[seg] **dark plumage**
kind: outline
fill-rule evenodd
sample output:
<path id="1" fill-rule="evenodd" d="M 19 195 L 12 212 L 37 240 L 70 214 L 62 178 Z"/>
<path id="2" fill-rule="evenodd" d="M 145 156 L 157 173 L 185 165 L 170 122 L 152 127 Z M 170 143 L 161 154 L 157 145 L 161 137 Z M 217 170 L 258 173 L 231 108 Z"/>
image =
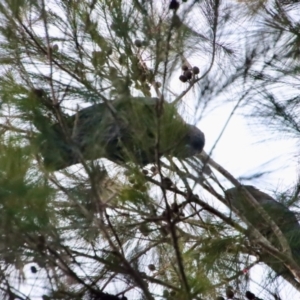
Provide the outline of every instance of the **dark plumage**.
<path id="1" fill-rule="evenodd" d="M 168 155 L 180 158 L 186 158 L 202 152 L 205 142 L 205 136 L 197 127 L 184 122 L 173 105 L 164 102 L 162 112 L 160 113 L 158 98 L 142 97 L 114 100 L 109 102 L 115 114 L 106 103 L 97 104 L 81 110 L 73 116 L 65 116 L 62 121 L 46 128 L 36 125 L 41 132 L 38 141 L 45 165 L 52 170 L 59 170 L 81 162 L 80 157 L 84 160 L 94 160 L 100 158 L 105 158 L 120 164 L 131 161 L 142 166 L 156 161 L 156 149 L 160 149 L 157 156 Z M 155 147 L 158 136 L 159 146 Z"/>
<path id="2" fill-rule="evenodd" d="M 287 240 L 291 248 L 295 260 L 300 264 L 300 226 L 294 213 L 281 203 L 278 202 L 269 195 L 259 190 L 252 186 L 244 186 L 261 205 L 271 218 L 277 225 Z M 242 190 L 237 188 L 233 188 L 225 191 L 226 197 L 230 206 L 234 207 L 258 230 L 276 247 L 280 247 L 280 244 L 272 229 L 258 212 L 256 212 L 254 208 L 248 200 Z M 280 262 L 276 258 L 272 257 L 269 253 L 261 252 L 260 257 L 261 261 L 268 265 L 271 268 L 279 275 L 281 275 L 287 279 L 291 278 L 291 274 L 289 274 L 289 270 Z"/>

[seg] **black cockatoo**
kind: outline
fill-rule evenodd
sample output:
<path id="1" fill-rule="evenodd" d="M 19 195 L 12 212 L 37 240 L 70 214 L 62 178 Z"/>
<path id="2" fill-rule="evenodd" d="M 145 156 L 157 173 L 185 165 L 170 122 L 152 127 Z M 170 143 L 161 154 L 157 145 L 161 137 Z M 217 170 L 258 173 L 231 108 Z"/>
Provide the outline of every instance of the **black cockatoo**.
<path id="1" fill-rule="evenodd" d="M 295 260 L 300 265 L 300 226 L 294 213 L 281 203 L 272 198 L 271 196 L 259 190 L 252 186 L 243 186 L 258 202 L 280 229 L 288 242 Z M 230 207 L 234 207 L 258 230 L 276 247 L 280 247 L 279 241 L 271 228 L 264 219 L 255 209 L 247 199 L 245 194 L 238 188 L 232 188 L 225 191 L 226 198 Z M 279 275 L 286 277 L 291 275 L 286 267 L 268 253 L 262 252 L 260 256 L 261 261 L 268 265 L 271 268 Z"/>
<path id="2" fill-rule="evenodd" d="M 59 170 L 78 163 L 81 161 L 80 157 L 85 160 L 94 160 L 100 158 L 105 158 L 120 164 L 131 161 L 142 166 L 156 162 L 158 156 L 168 155 L 180 158 L 187 158 L 202 152 L 205 142 L 204 134 L 197 127 L 184 122 L 173 105 L 165 102 L 161 109 L 158 98 L 144 97 L 128 97 L 111 101 L 104 103 L 96 104 L 81 110 L 71 116 L 64 116 L 59 123 L 46 126 L 42 125 L 44 121 L 40 122 L 41 114 L 34 113 L 33 122 L 40 132 L 37 142 L 46 166 L 52 170 Z"/>

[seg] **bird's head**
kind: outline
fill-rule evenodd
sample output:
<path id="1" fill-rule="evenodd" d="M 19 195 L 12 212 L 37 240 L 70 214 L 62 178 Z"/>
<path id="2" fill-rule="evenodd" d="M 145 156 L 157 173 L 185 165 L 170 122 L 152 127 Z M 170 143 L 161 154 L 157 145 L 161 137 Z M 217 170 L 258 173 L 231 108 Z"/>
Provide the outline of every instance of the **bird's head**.
<path id="1" fill-rule="evenodd" d="M 190 157 L 201 153 L 204 147 L 205 143 L 205 137 L 203 132 L 195 126 L 187 123 L 188 129 L 185 140 L 185 157 Z"/>

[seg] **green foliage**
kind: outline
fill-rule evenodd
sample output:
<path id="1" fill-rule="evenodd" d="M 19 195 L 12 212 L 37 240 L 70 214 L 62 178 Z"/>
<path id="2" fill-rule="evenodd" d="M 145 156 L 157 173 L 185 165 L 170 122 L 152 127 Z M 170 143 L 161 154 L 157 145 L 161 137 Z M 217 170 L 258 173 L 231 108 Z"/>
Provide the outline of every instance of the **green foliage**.
<path id="1" fill-rule="evenodd" d="M 276 223 L 292 248 L 292 256 L 282 250 L 277 238 L 265 230 L 275 230 L 249 203 L 242 207 L 243 197 L 235 204 L 229 201 L 223 187 L 240 184 L 229 172 L 205 156 L 180 161 L 187 142 L 184 138 L 189 129 L 180 113 L 184 105 L 193 111 L 191 116 L 195 122 L 225 101 L 235 101 L 233 115 L 239 107 L 245 115 L 255 106 L 250 118 L 263 117 L 264 121 L 282 131 L 287 130 L 297 138 L 299 134 L 299 25 L 281 0 L 264 6 L 260 0 L 245 4 L 226 1 L 178 1 L 180 8 L 169 10 L 170 1 L 115 0 L 81 1 L 1 1 L 0 6 L 0 106 L 1 110 L 0 123 L 0 290 L 7 299 L 33 299 L 38 293 L 34 286 L 43 286 L 42 299 L 117 299 L 103 294 L 107 290 L 120 298 L 124 295 L 129 299 L 213 299 L 222 294 L 229 283 L 244 295 L 252 276 L 242 273 L 259 261 L 284 278 L 300 291 L 298 262 L 290 261 L 298 255 L 297 236 L 299 232 L 298 223 L 294 213 L 278 221 L 278 212 L 267 205 L 259 204 Z M 127 137 L 108 148 L 105 144 L 104 129 L 119 121 Z M 30 294 L 23 295 L 17 288 L 13 272 L 29 281 L 31 275 L 37 277 Z M 158 158 L 163 152 L 166 157 L 141 171 L 139 153 Z M 123 145 L 123 166 L 113 164 L 116 159 L 113 149 Z M 299 191 L 286 195 L 286 201 L 297 205 Z M 75 152 L 78 165 L 65 169 L 65 161 L 73 157 Z M 27 265 L 35 263 L 35 273 L 28 276 Z M 260 232 L 256 235 L 247 229 L 249 222 Z M 84 134 L 75 135 L 79 124 L 84 128 Z M 293 230 L 287 230 L 290 223 L 285 220 L 295 219 Z M 277 91 L 278 83 L 284 87 L 284 97 Z M 205 173 L 202 168 L 207 164 L 215 170 Z M 84 117 L 79 119 L 79 112 L 87 106 Z M 78 139 L 91 148 L 78 147 Z M 188 71 L 191 78 L 177 79 Z M 174 145 L 178 151 L 174 160 Z M 245 224 L 240 224 L 241 213 Z M 98 122 L 100 115 L 105 122 Z M 232 146 L 239 147 L 238 141 Z"/>
<path id="2" fill-rule="evenodd" d="M 0 183 L 1 229 L 2 243 L 0 251 L 0 259 L 2 263 L 9 263 L 19 268 L 20 266 L 20 261 L 30 261 L 30 258 L 25 241 L 33 241 L 39 233 L 48 231 L 51 223 L 56 222 L 52 217 L 52 210 L 50 206 L 51 201 L 54 195 L 54 190 L 42 180 L 40 176 L 30 169 L 32 158 L 28 148 L 18 146 L 16 142 L 11 141 L 6 143 L 1 143 L 0 166 Z"/>

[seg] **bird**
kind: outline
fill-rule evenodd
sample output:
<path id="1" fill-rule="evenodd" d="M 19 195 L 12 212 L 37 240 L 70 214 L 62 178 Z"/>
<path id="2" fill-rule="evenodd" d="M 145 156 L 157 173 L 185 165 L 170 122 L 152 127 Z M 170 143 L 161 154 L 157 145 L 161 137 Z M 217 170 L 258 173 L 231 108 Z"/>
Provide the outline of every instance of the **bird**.
<path id="1" fill-rule="evenodd" d="M 36 140 L 36 144 L 43 158 L 44 164 L 50 170 L 57 171 L 87 160 L 95 160 L 99 158 L 105 158 L 118 164 L 132 162 L 142 166 L 156 162 L 161 156 L 170 156 L 184 159 L 201 153 L 205 144 L 205 137 L 203 132 L 197 127 L 184 121 L 172 104 L 164 101 L 162 106 L 159 98 L 153 97 L 133 97 L 129 96 L 95 104 L 80 110 L 73 115 L 62 115 L 62 121 L 46 125 L 47 120 L 43 120 L 42 112 L 35 110 L 33 114 L 33 123 L 40 132 Z M 41 98 L 40 92 L 35 94 Z M 45 100 L 44 92 L 42 96 Z"/>
<path id="2" fill-rule="evenodd" d="M 264 219 L 255 209 L 247 199 L 247 197 L 241 188 L 245 188 L 257 201 L 279 228 L 289 244 L 293 256 L 296 262 L 300 264 L 300 226 L 297 218 L 294 212 L 293 212 L 285 205 L 277 201 L 269 195 L 259 190 L 253 186 L 246 185 L 229 189 L 224 192 L 229 206 L 234 208 L 242 215 L 275 247 L 280 248 L 280 244 L 270 225 Z M 284 265 L 284 264 L 267 252 L 261 251 L 260 254 L 260 260 L 271 268 L 278 275 L 282 276 L 290 282 L 294 277 Z"/>

